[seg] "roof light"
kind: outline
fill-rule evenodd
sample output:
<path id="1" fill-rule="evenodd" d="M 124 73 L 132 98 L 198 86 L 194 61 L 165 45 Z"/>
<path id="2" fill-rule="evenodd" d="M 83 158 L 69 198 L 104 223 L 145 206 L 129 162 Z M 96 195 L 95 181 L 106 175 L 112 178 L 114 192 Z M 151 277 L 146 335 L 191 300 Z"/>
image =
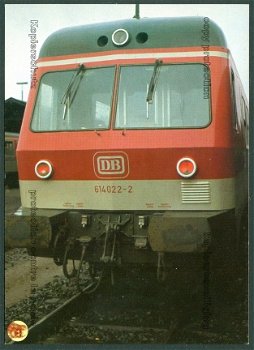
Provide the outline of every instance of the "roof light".
<path id="1" fill-rule="evenodd" d="M 117 46 L 121 46 L 125 45 L 128 42 L 129 38 L 129 33 L 124 29 L 116 29 L 112 35 L 112 39 L 113 43 Z"/>
<path id="2" fill-rule="evenodd" d="M 53 168 L 50 162 L 46 160 L 40 160 L 40 161 L 36 163 L 35 168 L 35 172 L 38 177 L 42 179 L 47 179 L 51 176 L 53 172 Z"/>
<path id="3" fill-rule="evenodd" d="M 182 158 L 178 161 L 176 168 L 179 175 L 185 178 L 189 178 L 193 176 L 196 172 L 197 170 L 197 166 L 194 160 L 190 158 L 186 157 Z"/>

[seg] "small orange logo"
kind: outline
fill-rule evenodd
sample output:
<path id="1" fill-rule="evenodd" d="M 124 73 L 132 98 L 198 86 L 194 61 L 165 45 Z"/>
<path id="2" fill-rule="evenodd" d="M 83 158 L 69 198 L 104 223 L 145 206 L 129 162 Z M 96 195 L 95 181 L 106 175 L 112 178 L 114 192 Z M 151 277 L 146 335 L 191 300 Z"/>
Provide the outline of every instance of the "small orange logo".
<path id="1" fill-rule="evenodd" d="M 28 326 L 23 322 L 18 320 L 16 321 L 12 321 L 14 322 L 10 323 L 7 329 L 8 336 L 9 336 L 11 340 L 16 341 L 22 341 L 27 337 L 28 333 Z"/>

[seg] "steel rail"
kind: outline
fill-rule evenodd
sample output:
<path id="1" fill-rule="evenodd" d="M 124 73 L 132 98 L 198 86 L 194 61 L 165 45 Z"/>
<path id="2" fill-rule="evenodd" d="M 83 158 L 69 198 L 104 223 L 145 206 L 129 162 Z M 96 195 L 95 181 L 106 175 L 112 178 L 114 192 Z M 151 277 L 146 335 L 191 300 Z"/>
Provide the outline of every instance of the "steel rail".
<path id="1" fill-rule="evenodd" d="M 84 297 L 84 295 L 81 291 L 67 300 L 62 304 L 45 316 L 38 321 L 28 329 L 28 335 L 23 341 L 19 342 L 21 345 L 25 343 L 36 343 L 39 339 L 44 338 L 48 333 L 52 333 L 56 328 L 61 326 L 61 322 L 56 322 L 58 319 L 62 321 L 64 316 L 66 320 L 66 314 L 72 310 L 75 305 L 80 301 L 80 299 Z M 11 341 L 6 341 L 6 345 L 12 344 L 16 344 L 18 342 L 10 340 Z"/>

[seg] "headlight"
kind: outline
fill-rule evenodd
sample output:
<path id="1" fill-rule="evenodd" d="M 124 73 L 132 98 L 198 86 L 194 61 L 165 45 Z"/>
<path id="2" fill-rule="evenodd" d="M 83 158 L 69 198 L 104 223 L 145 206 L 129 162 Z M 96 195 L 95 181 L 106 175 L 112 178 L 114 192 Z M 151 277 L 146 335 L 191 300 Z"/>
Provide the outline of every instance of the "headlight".
<path id="1" fill-rule="evenodd" d="M 50 162 L 46 160 L 40 160 L 40 161 L 36 163 L 35 168 L 35 172 L 38 177 L 42 179 L 47 179 L 51 176 L 53 172 L 53 168 Z"/>
<path id="2" fill-rule="evenodd" d="M 186 157 L 182 158 L 178 161 L 176 168 L 179 175 L 185 178 L 189 178 L 193 176 L 196 172 L 197 170 L 197 166 L 194 160 L 190 158 Z"/>

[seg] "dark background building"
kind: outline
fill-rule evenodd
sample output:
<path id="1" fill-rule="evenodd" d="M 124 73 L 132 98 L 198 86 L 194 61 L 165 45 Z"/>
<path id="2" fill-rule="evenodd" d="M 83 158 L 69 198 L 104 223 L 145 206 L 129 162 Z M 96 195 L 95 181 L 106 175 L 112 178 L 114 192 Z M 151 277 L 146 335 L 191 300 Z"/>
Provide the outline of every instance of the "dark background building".
<path id="1" fill-rule="evenodd" d="M 5 124 L 4 127 L 5 132 L 12 132 L 19 133 L 23 117 L 24 111 L 26 104 L 26 102 L 10 97 L 9 99 L 5 100 L 4 111 Z"/>

